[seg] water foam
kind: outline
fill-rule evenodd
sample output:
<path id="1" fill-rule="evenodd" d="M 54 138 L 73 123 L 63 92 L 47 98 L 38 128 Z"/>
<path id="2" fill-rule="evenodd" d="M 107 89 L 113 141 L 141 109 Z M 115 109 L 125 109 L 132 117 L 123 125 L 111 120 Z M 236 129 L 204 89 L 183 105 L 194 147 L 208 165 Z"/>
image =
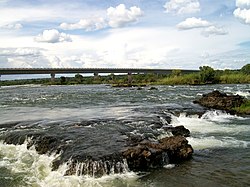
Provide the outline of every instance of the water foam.
<path id="1" fill-rule="evenodd" d="M 250 92 L 237 91 L 236 93 L 235 91 L 235 95 L 239 95 L 245 97 L 250 97 Z"/>
<path id="2" fill-rule="evenodd" d="M 182 125 L 191 131 L 191 137 L 187 138 L 189 142 L 193 147 L 195 149 L 203 149 L 217 147 L 240 147 L 245 148 L 249 146 L 250 142 L 241 140 L 235 138 L 234 135 L 238 135 L 245 132 L 245 133 L 249 131 L 250 127 L 246 125 L 240 125 L 235 123 L 235 121 L 244 121 L 249 119 L 241 117 L 235 115 L 231 115 L 220 111 L 208 111 L 200 117 L 197 115 L 192 115 L 188 116 L 184 113 L 180 114 L 179 118 L 173 115 L 171 125 L 176 126 Z"/>
<path id="3" fill-rule="evenodd" d="M 202 115 L 201 119 L 205 119 L 209 121 L 218 122 L 222 123 L 225 122 L 231 122 L 229 121 L 235 119 L 238 120 L 244 120 L 244 118 L 236 115 L 231 115 L 225 112 L 224 112 L 217 110 L 212 110 L 214 111 L 209 111 Z"/>
<path id="4" fill-rule="evenodd" d="M 216 133 L 220 132 L 223 133 L 239 133 L 243 131 L 249 131 L 249 127 L 236 125 L 232 124 L 228 124 L 233 120 L 246 120 L 246 118 L 241 117 L 232 115 L 219 111 L 208 111 L 200 117 L 197 115 L 193 115 L 187 116 L 186 113 L 181 113 L 179 117 L 173 116 L 172 115 L 172 120 L 171 125 L 175 126 L 179 126 L 182 125 L 189 129 L 192 133 L 203 133 L 201 134 Z"/>
<path id="5" fill-rule="evenodd" d="M 247 148 L 250 144 L 250 142 L 239 140 L 236 139 L 231 137 L 224 137 L 220 139 L 215 137 L 216 136 L 210 136 L 206 137 L 202 137 L 198 138 L 192 137 L 188 137 L 187 139 L 194 149 L 198 150 L 202 149 L 213 148 L 227 147 L 227 148 L 231 147 L 238 148 Z"/>
<path id="6" fill-rule="evenodd" d="M 27 143 L 20 145 L 11 145 L 0 142 L 0 168 L 6 168 L 10 173 L 18 175 L 21 179 L 22 177 L 21 184 L 14 184 L 17 186 L 36 186 L 45 187 L 49 186 L 58 187 L 64 187 L 87 186 L 91 187 L 98 186 L 109 186 L 111 181 L 111 183 L 118 180 L 127 183 L 136 183 L 136 179 L 139 178 L 137 174 L 133 172 L 124 172 L 120 174 L 112 174 L 103 176 L 99 178 L 95 178 L 88 175 L 79 175 L 79 169 L 76 174 L 77 175 L 64 176 L 69 167 L 67 163 L 60 166 L 56 171 L 52 171 L 52 162 L 60 155 L 41 155 L 36 152 L 34 148 L 27 149 Z M 79 163 L 79 167 L 81 166 Z"/>

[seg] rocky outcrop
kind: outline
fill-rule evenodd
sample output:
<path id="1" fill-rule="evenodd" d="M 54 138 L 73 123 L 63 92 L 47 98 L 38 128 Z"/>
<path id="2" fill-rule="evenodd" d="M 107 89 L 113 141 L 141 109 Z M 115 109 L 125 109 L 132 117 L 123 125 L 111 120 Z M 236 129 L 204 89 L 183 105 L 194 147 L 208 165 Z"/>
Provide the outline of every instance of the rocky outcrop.
<path id="1" fill-rule="evenodd" d="M 236 111 L 234 109 L 234 108 L 239 107 L 246 102 L 244 97 L 237 95 L 227 95 L 226 93 L 222 93 L 218 91 L 213 91 L 213 92 L 206 94 L 205 94 L 199 99 L 193 102 L 208 108 L 223 110 L 232 113 L 236 113 Z"/>
<path id="2" fill-rule="evenodd" d="M 146 171 L 151 168 L 157 168 L 162 167 L 166 164 L 178 163 L 190 159 L 192 155 L 193 150 L 184 136 L 189 136 L 190 131 L 182 126 L 177 127 L 173 127 L 165 123 L 161 123 L 160 118 L 156 118 L 144 126 L 136 126 L 128 125 L 129 121 L 122 122 L 120 121 L 106 121 L 102 120 L 84 121 L 80 123 L 64 124 L 48 124 L 46 129 L 41 128 L 36 123 L 24 125 L 23 123 L 20 124 L 6 125 L 6 129 L 11 129 L 0 135 L 0 139 L 9 144 L 20 144 L 27 143 L 27 148 L 34 147 L 39 154 L 60 154 L 54 160 L 52 166 L 53 170 L 57 170 L 61 165 L 67 163 L 68 168 L 64 175 L 90 175 L 96 177 L 117 173 L 123 173 L 127 171 Z M 159 140 L 156 139 L 160 135 L 157 129 L 165 130 L 166 134 L 173 135 Z M 151 124 L 156 120 L 153 125 Z M 168 122 L 170 119 L 166 119 Z M 135 123 L 138 125 L 141 123 Z"/>
<path id="3" fill-rule="evenodd" d="M 171 163 L 176 163 L 187 160 L 191 158 L 193 152 L 193 148 L 189 145 L 187 140 L 182 136 L 174 136 L 170 137 L 164 138 L 157 142 L 143 141 L 139 143 L 139 144 L 124 151 L 123 154 L 124 158 L 126 158 L 128 165 L 129 168 L 134 171 L 144 171 L 150 168 L 163 167 L 163 165 Z"/>

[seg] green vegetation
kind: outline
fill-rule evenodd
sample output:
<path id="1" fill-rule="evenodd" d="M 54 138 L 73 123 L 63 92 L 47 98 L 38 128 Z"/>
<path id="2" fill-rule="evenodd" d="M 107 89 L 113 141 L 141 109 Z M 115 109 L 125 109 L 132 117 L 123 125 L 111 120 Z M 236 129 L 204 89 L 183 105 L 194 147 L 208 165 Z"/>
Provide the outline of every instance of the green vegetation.
<path id="1" fill-rule="evenodd" d="M 216 71 L 212 68 L 208 66 L 203 66 L 199 68 L 200 70 L 200 81 L 203 83 L 215 83 L 217 82 L 216 75 Z"/>
<path id="2" fill-rule="evenodd" d="M 241 68 L 241 72 L 245 74 L 250 75 L 250 64 L 248 64 L 246 65 Z"/>
<path id="3" fill-rule="evenodd" d="M 0 82 L 0 86 L 5 86 L 20 85 L 35 84 L 41 84 L 48 85 L 50 84 L 50 80 L 52 79 L 48 78 L 43 78 L 41 79 L 22 79 L 18 80 L 20 79 L 16 80 L 1 80 Z"/>
<path id="4" fill-rule="evenodd" d="M 178 85 L 186 85 L 186 84 L 190 85 L 194 85 L 215 84 L 243 84 L 250 83 L 250 64 L 248 64 L 244 66 L 239 70 L 215 70 L 212 68 L 208 66 L 204 66 L 200 67 L 200 73 L 184 74 L 185 75 L 180 74 L 176 74 L 175 70 L 173 70 L 172 74 L 169 76 L 165 78 L 161 79 L 157 81 L 157 84 Z"/>
<path id="5" fill-rule="evenodd" d="M 191 73 L 193 74 L 188 74 L 177 76 L 171 76 L 158 80 L 157 84 L 162 85 L 184 85 L 197 84 L 201 84 L 201 81 L 199 79 L 199 74 L 195 73 Z"/>
<path id="6" fill-rule="evenodd" d="M 250 75 L 243 74 L 239 72 L 240 73 L 227 74 L 221 75 L 219 78 L 219 83 L 226 84 L 235 84 L 246 83 L 250 83 Z"/>
<path id="7" fill-rule="evenodd" d="M 237 113 L 242 114 L 250 114 L 250 100 L 246 100 L 246 102 L 244 103 L 239 107 L 234 108 L 233 111 L 234 109 Z"/>
<path id="8" fill-rule="evenodd" d="M 176 69 L 172 71 L 172 73 L 167 75 L 163 74 L 132 74 L 132 82 L 128 81 L 128 75 L 117 75 L 111 74 L 106 76 L 102 76 L 94 77 L 93 76 L 85 77 L 80 74 L 77 74 L 73 77 L 64 77 L 56 78 L 52 83 L 50 78 L 42 79 L 37 79 L 15 80 L 1 81 L 0 86 L 19 85 L 29 84 L 58 85 L 63 85 L 86 84 L 110 84 L 118 87 L 122 86 L 126 87 L 133 86 L 158 85 L 193 85 L 216 84 L 239 84 L 250 83 L 250 63 L 237 70 L 215 70 L 208 66 L 204 66 L 200 67 L 200 71 L 196 73 L 185 74 L 180 70 Z"/>

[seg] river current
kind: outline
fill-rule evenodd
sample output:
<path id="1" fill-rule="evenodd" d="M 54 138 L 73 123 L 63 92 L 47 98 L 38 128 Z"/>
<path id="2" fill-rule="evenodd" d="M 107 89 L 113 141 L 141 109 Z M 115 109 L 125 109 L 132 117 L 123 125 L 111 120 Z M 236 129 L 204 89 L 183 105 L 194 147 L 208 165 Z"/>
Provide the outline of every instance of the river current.
<path id="1" fill-rule="evenodd" d="M 238 85 L 180 86 L 156 86 L 157 90 L 146 87 L 141 90 L 134 88 L 113 88 L 107 85 L 44 86 L 33 85 L 6 87 L 0 87 L 0 136 L 7 133 L 38 132 L 45 132 L 51 135 L 60 135 L 70 137 L 69 142 L 81 138 L 77 129 L 80 124 L 84 124 L 80 128 L 86 131 L 84 142 L 82 138 L 81 145 L 88 151 L 94 153 L 98 156 L 105 152 L 114 151 L 119 144 L 118 131 L 157 138 L 166 136 L 166 132 L 153 126 L 158 123 L 167 124 L 167 117 L 171 117 L 170 125 L 175 126 L 182 125 L 191 131 L 191 136 L 187 138 L 194 149 L 193 158 L 189 161 L 176 165 L 169 164 L 161 168 L 151 170 L 147 172 L 132 172 L 127 169 L 119 174 L 112 174 L 99 177 L 84 175 L 74 175 L 64 176 L 67 164 L 63 164 L 56 170 L 52 170 L 52 161 L 61 153 L 47 154 L 38 154 L 33 146 L 27 149 L 27 141 L 19 145 L 7 144 L 0 140 L 0 187 L 7 187 L 18 186 L 53 187 L 69 186 L 76 187 L 80 186 L 99 187 L 104 186 L 133 187 L 145 186 L 150 187 L 181 186 L 185 187 L 196 186 L 212 187 L 217 186 L 230 186 L 234 187 L 250 185 L 250 116 L 243 116 L 231 115 L 221 111 L 208 110 L 192 102 L 205 93 L 217 90 L 229 93 L 242 95 L 250 99 L 250 84 Z M 76 154 L 81 147 L 77 144 L 72 144 L 72 154 Z"/>

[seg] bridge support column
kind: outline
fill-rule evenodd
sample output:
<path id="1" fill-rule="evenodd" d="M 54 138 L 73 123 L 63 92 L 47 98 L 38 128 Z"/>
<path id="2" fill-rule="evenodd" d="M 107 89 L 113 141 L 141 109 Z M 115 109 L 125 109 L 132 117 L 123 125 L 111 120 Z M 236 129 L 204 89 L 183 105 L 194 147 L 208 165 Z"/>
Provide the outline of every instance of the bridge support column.
<path id="1" fill-rule="evenodd" d="M 131 84 L 132 82 L 132 73 L 130 72 L 128 72 L 128 84 Z"/>
<path id="2" fill-rule="evenodd" d="M 97 80 L 99 77 L 98 73 L 96 71 L 94 74 L 94 80 Z"/>
<path id="3" fill-rule="evenodd" d="M 54 82 L 55 80 L 55 73 L 51 73 L 50 76 L 51 74 L 51 82 Z"/>

